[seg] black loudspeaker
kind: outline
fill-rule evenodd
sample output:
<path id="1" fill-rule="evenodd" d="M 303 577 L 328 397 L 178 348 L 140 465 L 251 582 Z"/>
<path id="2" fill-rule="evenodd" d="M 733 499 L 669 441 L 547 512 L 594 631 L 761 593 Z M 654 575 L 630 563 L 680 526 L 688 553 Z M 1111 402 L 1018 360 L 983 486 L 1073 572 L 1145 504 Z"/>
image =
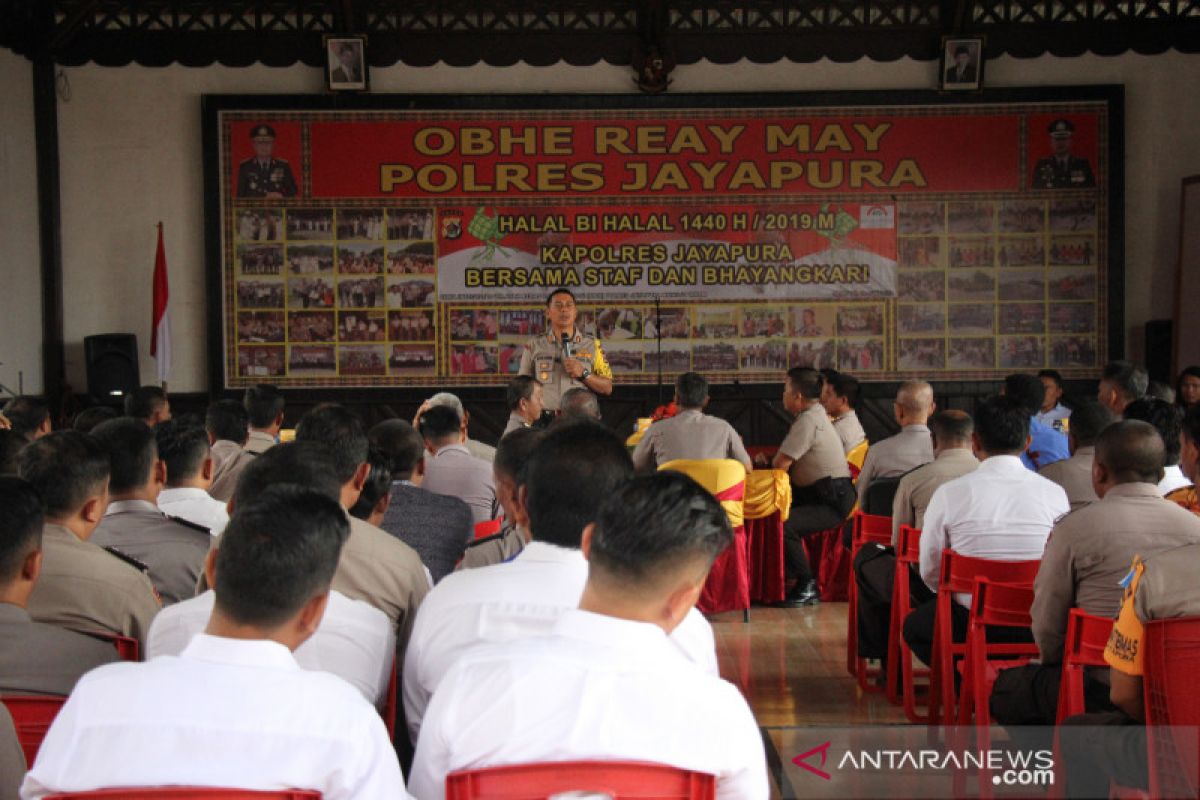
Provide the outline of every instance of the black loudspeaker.
<path id="1" fill-rule="evenodd" d="M 84 343 L 88 394 L 98 403 L 122 403 L 125 396 L 140 387 L 140 377 L 136 336 L 132 334 L 102 334 L 84 337 Z"/>
<path id="2" fill-rule="evenodd" d="M 1144 364 L 1151 380 L 1158 381 L 1174 386 L 1174 377 L 1172 370 L 1173 329 L 1172 319 L 1150 320 L 1145 323 L 1145 343 Z"/>

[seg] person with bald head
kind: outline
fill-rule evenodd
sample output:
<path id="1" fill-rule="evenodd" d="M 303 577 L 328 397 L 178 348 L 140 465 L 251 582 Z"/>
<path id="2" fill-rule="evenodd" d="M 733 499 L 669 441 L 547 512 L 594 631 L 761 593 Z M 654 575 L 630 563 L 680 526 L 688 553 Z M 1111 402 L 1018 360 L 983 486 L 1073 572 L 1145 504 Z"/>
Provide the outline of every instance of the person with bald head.
<path id="1" fill-rule="evenodd" d="M 1035 597 L 1032 608 L 1032 628 L 1042 662 L 1001 672 L 991 698 L 992 717 L 1007 725 L 1051 725 L 1055 722 L 1063 648 L 1069 612 L 1073 607 L 1101 617 L 1114 617 L 1120 607 L 1123 593 L 1122 580 L 1135 556 L 1145 558 L 1182 545 L 1200 543 L 1200 518 L 1160 496 L 1157 485 L 1163 473 L 1164 443 L 1154 427 L 1143 421 L 1126 420 L 1110 424 L 1097 438 L 1092 473 L 1093 488 L 1100 500 L 1075 510 L 1058 521 L 1050 534 L 1034 586 Z M 1089 710 L 1110 709 L 1107 686 L 1087 673 Z"/>
<path id="2" fill-rule="evenodd" d="M 899 476 L 915 468 L 934 460 L 934 452 L 927 421 L 936 408 L 932 387 L 926 381 L 914 380 L 903 383 L 897 393 L 894 405 L 894 416 L 901 429 L 897 434 L 871 445 L 856 483 L 859 498 L 865 499 L 872 480 Z"/>

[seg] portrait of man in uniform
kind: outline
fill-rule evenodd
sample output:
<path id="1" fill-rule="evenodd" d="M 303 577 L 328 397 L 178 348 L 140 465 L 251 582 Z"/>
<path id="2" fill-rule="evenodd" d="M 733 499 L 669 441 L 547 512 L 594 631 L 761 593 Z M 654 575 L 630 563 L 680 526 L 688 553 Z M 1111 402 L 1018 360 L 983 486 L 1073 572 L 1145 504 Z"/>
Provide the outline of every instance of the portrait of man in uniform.
<path id="1" fill-rule="evenodd" d="M 1072 149 L 1075 126 L 1069 119 L 1061 118 L 1049 123 L 1048 130 L 1053 155 L 1038 160 L 1034 168 L 1033 188 L 1044 189 L 1090 188 L 1095 186 L 1095 177 L 1088 159 L 1074 154 Z"/>
<path id="2" fill-rule="evenodd" d="M 271 125 L 259 124 L 252 128 L 250 134 L 254 150 L 254 155 L 242 161 L 238 167 L 237 196 L 244 198 L 275 198 L 294 197 L 298 192 L 296 183 L 289 161 L 274 156 L 276 136 L 275 130 Z"/>
<path id="3" fill-rule="evenodd" d="M 336 91 L 345 90 L 367 90 L 367 70 L 365 60 L 365 37 L 333 37 L 325 38 L 327 60 L 326 73 L 328 89 Z"/>
<path id="4" fill-rule="evenodd" d="M 980 89 L 982 85 L 982 60 L 983 40 L 979 38 L 943 37 L 940 78 L 941 77 L 940 89 L 944 91 L 972 91 Z"/>

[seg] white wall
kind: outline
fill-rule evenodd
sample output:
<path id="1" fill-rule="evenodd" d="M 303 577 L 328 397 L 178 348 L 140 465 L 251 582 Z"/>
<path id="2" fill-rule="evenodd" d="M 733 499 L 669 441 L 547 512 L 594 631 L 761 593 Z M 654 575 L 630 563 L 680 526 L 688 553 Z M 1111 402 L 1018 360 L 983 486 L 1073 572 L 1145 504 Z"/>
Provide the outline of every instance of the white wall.
<path id="1" fill-rule="evenodd" d="M 0 382 L 15 392 L 20 389 L 20 377 L 27 393 L 42 392 L 41 304 L 33 96 L 31 63 L 7 50 L 0 49 L 0 159 Z"/>
<path id="2" fill-rule="evenodd" d="M 74 386 L 84 386 L 81 338 L 91 333 L 129 331 L 139 334 L 144 379 L 153 378 L 154 366 L 148 355 L 151 271 L 154 248 L 154 223 L 164 221 L 171 283 L 175 352 L 172 390 L 206 390 L 200 94 L 208 93 L 285 93 L 322 91 L 322 74 L 313 68 L 107 68 L 87 66 L 65 70 L 71 95 L 60 103 L 68 377 Z M 1141 357 L 1141 325 L 1148 319 L 1169 316 L 1174 280 L 1179 180 L 1200 171 L 1200 150 L 1187 145 L 1200 135 L 1200 106 L 1186 101 L 1200 76 L 1200 57 L 1171 53 L 1160 56 L 1000 59 L 988 65 L 987 82 L 992 86 L 1117 83 L 1126 85 L 1126 258 L 1128 273 L 1126 304 L 1129 355 Z M 905 59 L 894 62 L 698 65 L 677 68 L 672 92 L 930 88 L 936 80 L 936 64 Z M 372 71 L 372 88 L 378 92 L 484 93 L 505 92 L 628 92 L 632 87 L 630 69 L 600 64 L 590 67 L 399 67 Z M 13 112 L 0 108 L 0 143 L 12 139 L 32 157 L 32 125 L 8 118 Z M 9 326 L 6 313 L 4 331 L 17 330 L 21 352 L 38 349 L 36 325 Z M 32 214 L 35 195 L 32 186 L 6 201 Z M 0 59 L 0 81 L 6 82 L 23 64 L 10 55 Z M 16 300 L 2 295 L 0 309 Z M 22 314 L 36 302 L 24 300 Z"/>

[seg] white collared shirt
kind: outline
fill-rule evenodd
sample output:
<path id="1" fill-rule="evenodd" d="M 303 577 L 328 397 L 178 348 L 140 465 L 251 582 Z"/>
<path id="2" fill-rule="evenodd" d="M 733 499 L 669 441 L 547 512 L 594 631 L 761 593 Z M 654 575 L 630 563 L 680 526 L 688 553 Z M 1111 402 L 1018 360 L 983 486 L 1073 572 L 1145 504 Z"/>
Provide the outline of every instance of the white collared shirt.
<path id="1" fill-rule="evenodd" d="M 408 797 L 397 759 L 380 716 L 352 687 L 333 675 L 302 670 L 286 647 L 273 641 L 228 639 L 198 633 L 179 656 L 161 656 L 145 663 L 120 663 L 98 668 L 82 678 L 55 720 L 22 787 L 22 799 L 33 800 L 52 792 L 85 791 L 98 788 L 182 785 L 270 790 L 298 788 L 320 791 L 325 800 Z"/>
<path id="2" fill-rule="evenodd" d="M 208 529 L 214 537 L 222 533 L 229 520 L 226 504 L 215 499 L 202 489 L 189 487 L 182 488 L 166 488 L 161 491 L 157 500 L 158 508 L 165 514 L 192 522 Z"/>
<path id="3" fill-rule="evenodd" d="M 504 642 L 548 633 L 564 612 L 578 606 L 587 578 L 587 563 L 580 550 L 560 547 L 532 540 L 512 561 L 448 575 L 427 595 L 418 612 L 405 657 L 403 676 L 403 700 L 411 737 L 416 742 L 424 712 L 439 682 L 467 648 L 483 642 Z M 703 616 L 693 609 L 669 639 L 689 659 L 710 675 L 718 675 L 713 630 Z"/>
<path id="4" fill-rule="evenodd" d="M 769 792 L 764 750 L 757 723 L 739 689 L 687 661 L 659 627 L 573 609 L 564 610 L 547 636 L 476 647 L 463 654 L 442 682 L 429 707 L 409 781 L 413 794 L 422 800 L 443 797 L 445 774 L 456 770 L 517 763 L 574 760 L 634 760 L 661 763 L 717 775 L 717 798 L 766 798 Z"/>
<path id="5" fill-rule="evenodd" d="M 382 705 L 395 655 L 395 635 L 386 614 L 362 601 L 352 600 L 339 592 L 331 590 L 328 605 L 317 632 L 293 652 L 295 659 L 302 669 L 332 673 L 353 685 L 367 701 L 377 706 Z M 204 632 L 214 607 L 215 593 L 211 589 L 191 599 L 165 608 L 155 618 L 151 625 L 146 648 L 146 660 L 162 655 L 180 655 L 195 635 Z"/>
<path id="6" fill-rule="evenodd" d="M 1042 557 L 1046 540 L 1056 520 L 1071 510 L 1063 487 L 1025 468 L 1018 456 L 1000 455 L 986 458 L 976 470 L 942 485 L 934 492 L 926 511 L 920 541 L 920 572 L 926 585 L 937 591 L 942 550 L 953 549 L 958 554 L 998 561 L 1036 560 Z M 957 596 L 965 605 L 969 600 L 969 594 Z"/>
<path id="7" fill-rule="evenodd" d="M 1160 495 L 1165 496 L 1170 493 L 1179 489 L 1191 486 L 1192 482 L 1184 475 L 1180 466 L 1178 464 L 1164 467 L 1164 477 L 1158 484 L 1158 488 Z"/>

